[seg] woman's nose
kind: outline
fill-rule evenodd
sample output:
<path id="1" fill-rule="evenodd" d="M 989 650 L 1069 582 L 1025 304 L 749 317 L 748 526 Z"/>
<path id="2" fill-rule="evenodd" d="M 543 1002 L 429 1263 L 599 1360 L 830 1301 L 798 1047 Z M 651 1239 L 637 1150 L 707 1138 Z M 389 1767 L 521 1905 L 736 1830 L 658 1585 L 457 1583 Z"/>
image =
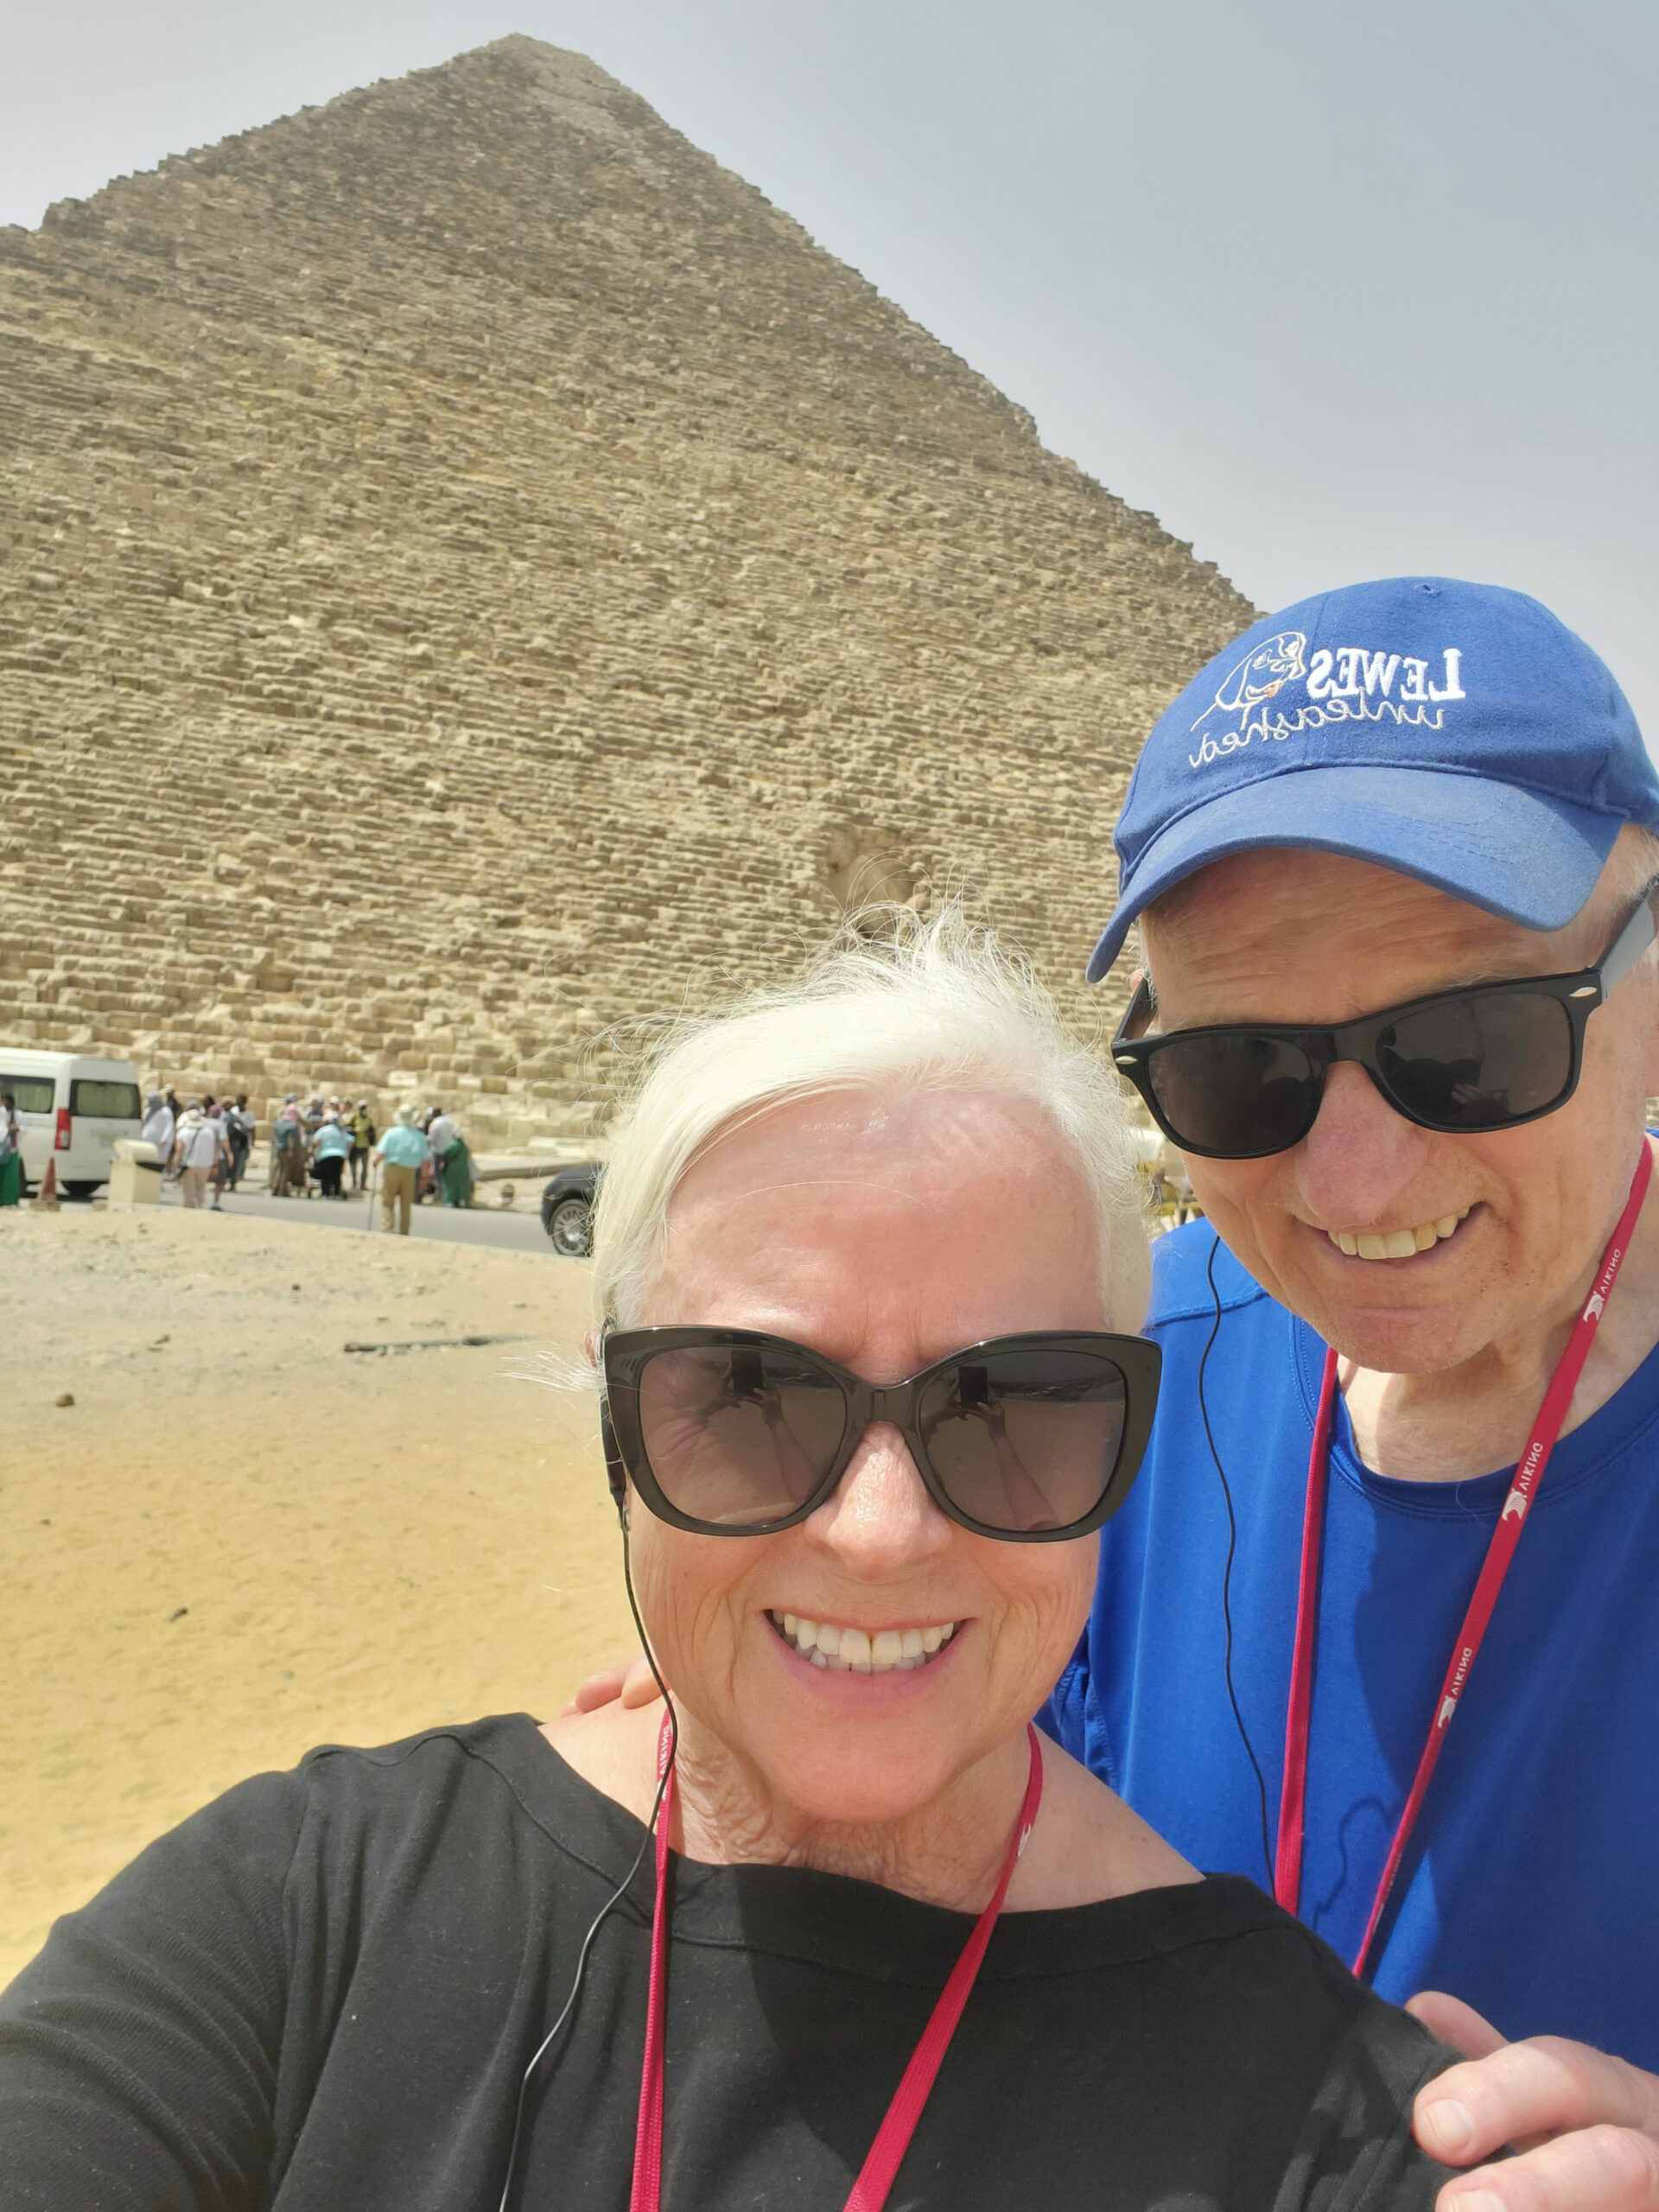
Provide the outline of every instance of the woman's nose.
<path id="1" fill-rule="evenodd" d="M 862 1580 L 875 1581 L 904 1571 L 935 1554 L 950 1542 L 951 1525 L 928 1494 L 900 1431 L 890 1422 L 876 1422 L 864 1434 L 846 1471 L 830 1499 L 803 1526 L 806 1540 L 832 1554 L 842 1571 Z"/>
<path id="2" fill-rule="evenodd" d="M 1328 1070 L 1316 1123 L 1297 1151 L 1295 1176 L 1314 1220 L 1325 1227 L 1359 1229 L 1383 1216 L 1397 1196 L 1421 1171 L 1431 1149 L 1428 1134 L 1393 1109 L 1360 1066 L 1340 1061 Z"/>

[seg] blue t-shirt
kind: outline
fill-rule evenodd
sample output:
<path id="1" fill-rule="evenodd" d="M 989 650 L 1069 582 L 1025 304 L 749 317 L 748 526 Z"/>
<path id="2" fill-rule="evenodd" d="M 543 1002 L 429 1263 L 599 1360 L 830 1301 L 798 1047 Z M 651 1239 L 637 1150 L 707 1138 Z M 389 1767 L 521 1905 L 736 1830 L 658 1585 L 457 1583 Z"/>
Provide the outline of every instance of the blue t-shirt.
<path id="1" fill-rule="evenodd" d="M 411 1125 L 398 1123 L 383 1134 L 377 1147 L 383 1160 L 389 1164 L 418 1166 L 429 1159 L 430 1148 L 425 1132 Z"/>
<path id="2" fill-rule="evenodd" d="M 1545 2031 L 1582 2038 L 1659 2070 L 1659 1350 L 1605 1407 L 1557 1444 L 1435 1772 L 1381 1929 L 1370 1979 L 1393 2001 L 1432 1986 L 1471 2002 L 1510 2038 Z M 1215 1315 L 1205 1274 L 1214 1232 L 1201 1222 L 1159 1240 L 1149 1329 L 1166 1358 L 1152 1445 L 1130 1498 L 1104 1531 L 1096 1599 L 1084 1642 L 1043 1717 L 1045 1724 L 1198 1867 L 1247 1874 L 1268 1888 L 1258 1791 L 1226 1694 L 1222 1592 L 1229 1525 L 1200 1415 L 1197 1373 Z M 1301 1916 L 1348 1961 L 1354 1957 L 1511 1470 L 1447 1484 L 1382 1478 L 1363 1467 L 1339 1397 L 1331 1456 L 1312 1719 Z M 1268 1297 L 1222 1246 L 1214 1270 L 1224 1313 L 1205 1378 L 1210 1421 L 1236 1507 L 1239 1535 L 1231 1587 L 1234 1683 L 1267 1783 L 1268 1836 L 1275 1840 L 1306 1478 L 1325 1350 L 1313 1331 Z"/>

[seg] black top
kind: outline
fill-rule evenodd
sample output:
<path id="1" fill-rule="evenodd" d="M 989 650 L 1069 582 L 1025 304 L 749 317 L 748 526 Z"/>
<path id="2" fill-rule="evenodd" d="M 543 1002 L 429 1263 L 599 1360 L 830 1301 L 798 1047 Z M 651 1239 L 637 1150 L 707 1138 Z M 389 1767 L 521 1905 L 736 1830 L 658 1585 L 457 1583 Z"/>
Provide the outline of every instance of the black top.
<path id="1" fill-rule="evenodd" d="M 641 1844 L 639 1821 L 573 1773 L 523 1714 L 432 1732 L 385 1750 L 320 1749 L 293 1772 L 247 1781 L 151 1846 L 83 1910 L 58 1922 L 43 1951 L 0 1999 L 0 2204 L 75 2212 L 496 2212 L 523 2069 L 568 1996 L 580 1939 Z M 1409 2139 L 1410 2097 L 1449 2058 L 1421 2028 L 1357 1984 L 1324 1945 L 1246 1882 L 1230 1876 L 1064 1910 L 1004 1914 L 889 2202 L 891 2211 L 1192 2212 L 1429 2208 L 1445 2175 Z M 771 1866 L 715 1867 L 675 1859 L 666 2054 L 665 2212 L 838 2212 L 972 1920 L 850 1878 Z M 596 1942 L 572 2024 L 531 2088 L 514 2206 L 624 2209 L 628 2202 L 645 2009 L 653 1868 L 650 1854 Z"/>

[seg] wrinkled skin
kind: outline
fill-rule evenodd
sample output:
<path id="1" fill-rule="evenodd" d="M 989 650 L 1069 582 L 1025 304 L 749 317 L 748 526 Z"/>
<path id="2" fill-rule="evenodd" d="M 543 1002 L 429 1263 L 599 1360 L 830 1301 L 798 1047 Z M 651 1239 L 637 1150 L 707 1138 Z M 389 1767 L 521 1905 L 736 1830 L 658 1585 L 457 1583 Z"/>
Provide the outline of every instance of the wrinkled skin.
<path id="1" fill-rule="evenodd" d="M 738 1540 L 687 1533 L 631 1504 L 632 1562 L 641 1614 L 681 1719 L 677 1773 L 684 1850 L 694 1858 L 805 1865 L 858 1876 L 938 1904 L 977 1910 L 995 1885 L 1027 1775 L 1027 1726 L 1077 1643 L 1092 1598 L 1099 1539 L 1020 1545 L 975 1535 L 941 1514 L 925 1488 L 898 1429 L 873 1424 L 831 1497 L 798 1528 Z M 663 1257 L 636 1321 L 641 1326 L 696 1323 L 758 1328 L 812 1347 L 871 1381 L 896 1382 L 977 1339 L 1030 1330 L 1109 1328 L 1091 1203 L 1080 1175 L 1036 1109 L 981 1095 L 844 1093 L 779 1106 L 709 1147 L 675 1189 Z M 1049 1745 L 1043 1812 L 1008 1897 L 1014 1910 L 1085 1901 L 1195 1876 L 1088 1772 Z M 950 1647 L 917 1672 L 868 1675 L 815 1669 L 785 1644 L 768 1616 L 776 1611 L 875 1631 L 960 1622 Z M 566 1715 L 550 1733 L 556 1749 L 611 1796 L 647 1811 L 654 1778 L 655 1717 L 621 1707 Z"/>

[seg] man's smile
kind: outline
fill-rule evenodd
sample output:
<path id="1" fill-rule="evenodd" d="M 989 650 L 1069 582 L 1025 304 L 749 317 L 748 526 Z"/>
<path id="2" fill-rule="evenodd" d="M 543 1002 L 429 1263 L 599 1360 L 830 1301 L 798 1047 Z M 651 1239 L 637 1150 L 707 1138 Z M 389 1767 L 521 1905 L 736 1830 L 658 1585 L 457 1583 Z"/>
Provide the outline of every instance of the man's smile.
<path id="1" fill-rule="evenodd" d="M 1421 1224 L 1384 1231 L 1325 1230 L 1328 1238 L 1344 1255 L 1369 1262 L 1406 1259 L 1434 1248 L 1437 1244 L 1452 1237 L 1473 1209 L 1468 1206 Z"/>

